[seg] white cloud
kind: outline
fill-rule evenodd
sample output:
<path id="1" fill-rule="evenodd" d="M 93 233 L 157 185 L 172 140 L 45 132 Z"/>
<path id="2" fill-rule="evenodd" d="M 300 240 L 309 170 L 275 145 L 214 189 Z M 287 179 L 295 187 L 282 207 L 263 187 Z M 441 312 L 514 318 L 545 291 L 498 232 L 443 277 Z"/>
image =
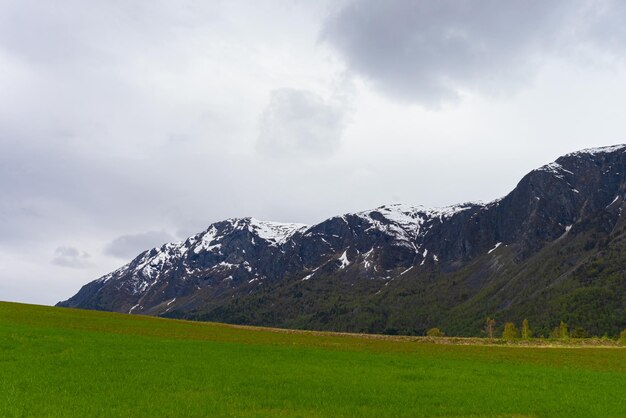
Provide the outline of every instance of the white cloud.
<path id="1" fill-rule="evenodd" d="M 58 247 L 55 251 L 55 255 L 51 262 L 53 264 L 60 266 L 79 269 L 87 268 L 91 266 L 91 255 L 86 252 L 77 249 L 73 247 L 64 246 L 62 247 Z"/>

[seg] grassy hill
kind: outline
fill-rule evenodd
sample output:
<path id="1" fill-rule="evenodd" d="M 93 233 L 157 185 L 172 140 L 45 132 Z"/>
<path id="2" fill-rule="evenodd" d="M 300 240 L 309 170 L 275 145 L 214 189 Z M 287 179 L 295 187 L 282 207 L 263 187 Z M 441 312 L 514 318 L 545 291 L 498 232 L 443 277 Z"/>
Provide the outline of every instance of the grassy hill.
<path id="1" fill-rule="evenodd" d="M 575 348 L 433 344 L 417 339 L 300 332 L 280 332 L 276 330 L 170 320 L 157 318 L 0 302 L 0 416 L 415 416 L 626 416 L 626 349 L 602 347 Z"/>

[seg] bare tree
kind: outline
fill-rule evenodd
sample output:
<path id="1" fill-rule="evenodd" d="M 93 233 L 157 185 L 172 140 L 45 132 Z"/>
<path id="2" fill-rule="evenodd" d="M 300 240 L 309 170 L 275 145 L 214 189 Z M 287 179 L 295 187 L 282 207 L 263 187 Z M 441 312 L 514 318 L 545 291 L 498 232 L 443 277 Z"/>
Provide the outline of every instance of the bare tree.
<path id="1" fill-rule="evenodd" d="M 529 323 L 527 319 L 524 319 L 522 325 L 522 332 L 521 330 L 522 338 L 525 339 L 530 339 L 532 335 L 532 331 L 529 326 Z"/>
<path id="2" fill-rule="evenodd" d="M 495 327 L 496 323 L 495 319 L 487 317 L 483 331 L 484 331 L 488 338 L 494 338 Z"/>

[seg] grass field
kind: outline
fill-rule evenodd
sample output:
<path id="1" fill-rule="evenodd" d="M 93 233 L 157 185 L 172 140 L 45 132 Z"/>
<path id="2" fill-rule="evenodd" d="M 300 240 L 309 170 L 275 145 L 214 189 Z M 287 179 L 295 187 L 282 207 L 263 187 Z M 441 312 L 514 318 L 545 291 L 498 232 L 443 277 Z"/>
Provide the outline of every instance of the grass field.
<path id="1" fill-rule="evenodd" d="M 626 349 L 590 347 L 571 348 L 433 344 L 404 339 L 310 333 L 292 333 L 250 328 L 0 302 L 0 416 L 303 416 L 465 416 L 626 417 Z"/>

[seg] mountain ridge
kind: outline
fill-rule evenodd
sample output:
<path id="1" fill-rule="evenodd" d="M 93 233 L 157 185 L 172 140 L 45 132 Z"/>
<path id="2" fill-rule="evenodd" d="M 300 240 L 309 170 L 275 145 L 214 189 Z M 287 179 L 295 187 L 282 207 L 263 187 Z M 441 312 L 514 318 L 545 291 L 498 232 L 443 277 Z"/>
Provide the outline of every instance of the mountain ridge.
<path id="1" fill-rule="evenodd" d="M 488 314 L 511 320 L 518 307 L 533 305 L 514 294 L 499 300 L 506 291 L 489 288 L 497 282 L 517 289 L 534 288 L 535 294 L 547 288 L 522 279 L 524 268 L 530 268 L 535 259 L 556 245 L 565 248 L 594 233 L 604 238 L 623 224 L 620 217 L 626 194 L 626 144 L 606 147 L 586 149 L 567 154 L 528 173 L 508 195 L 487 203 L 466 203 L 439 208 L 395 204 L 333 217 L 311 226 L 257 220 L 253 218 L 232 218 L 211 224 L 207 229 L 181 242 L 167 244 L 142 253 L 128 264 L 86 285 L 75 296 L 57 305 L 126 312 L 262 325 L 363 332 L 420 333 L 430 326 L 445 325 L 456 334 L 471 335 L 479 332 L 481 323 Z M 568 283 L 567 292 L 583 289 L 570 283 L 575 272 L 564 273 L 561 266 L 545 276 L 548 290 L 558 285 L 559 281 Z M 568 318 L 552 318 L 534 308 L 525 308 L 515 314 L 531 317 L 545 332 L 556 321 Z M 625 301 L 617 300 L 606 332 L 613 332 L 626 321 L 618 311 Z M 589 332 L 600 332 L 601 326 L 588 319 L 576 321 Z M 583 243 L 574 266 L 589 257 L 595 247 L 585 249 Z M 563 256 L 552 255 L 547 264 L 556 266 Z M 411 289 L 411 295 L 388 296 L 401 289 Z M 428 303 L 431 309 L 412 309 L 411 304 Z M 451 281 L 465 290 L 459 293 L 457 289 L 445 289 Z M 439 293 L 441 305 L 431 292 Z M 336 299 L 334 309 L 326 303 Z"/>

